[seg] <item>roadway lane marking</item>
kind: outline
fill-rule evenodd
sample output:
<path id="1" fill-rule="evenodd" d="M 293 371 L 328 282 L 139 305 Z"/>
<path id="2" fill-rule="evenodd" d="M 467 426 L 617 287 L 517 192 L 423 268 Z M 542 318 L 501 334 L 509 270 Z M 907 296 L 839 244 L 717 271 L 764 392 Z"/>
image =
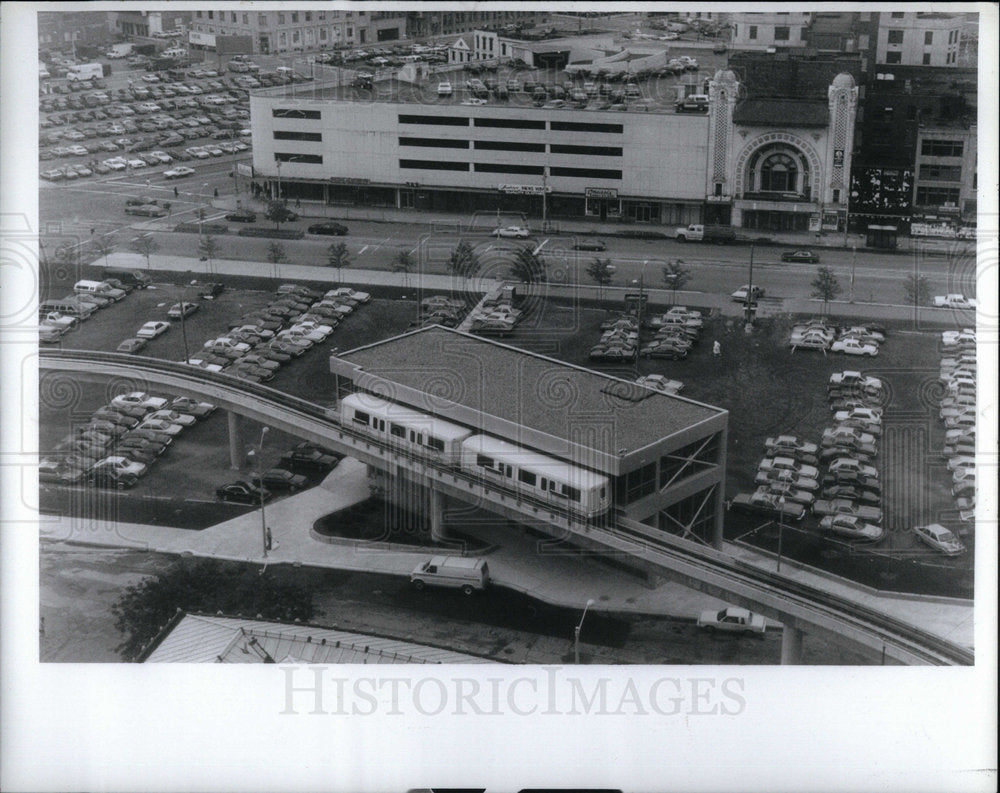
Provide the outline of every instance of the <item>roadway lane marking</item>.
<path id="1" fill-rule="evenodd" d="M 365 252 L 370 246 L 366 244 L 358 251 L 358 255 L 364 254 Z"/>

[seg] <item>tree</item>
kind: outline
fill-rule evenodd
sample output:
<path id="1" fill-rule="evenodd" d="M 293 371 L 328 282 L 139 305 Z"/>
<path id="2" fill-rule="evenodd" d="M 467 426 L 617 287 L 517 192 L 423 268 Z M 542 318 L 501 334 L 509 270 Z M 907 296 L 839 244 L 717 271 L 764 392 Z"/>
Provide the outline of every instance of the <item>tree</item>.
<path id="1" fill-rule="evenodd" d="M 811 283 L 813 289 L 811 296 L 822 300 L 824 313 L 828 310 L 828 303 L 841 293 L 842 288 L 832 270 L 827 267 L 820 267 L 816 276 Z"/>
<path id="2" fill-rule="evenodd" d="M 107 257 L 115 250 L 117 242 L 113 234 L 98 236 L 92 238 L 91 243 L 98 257 L 104 259 L 105 266 L 107 266 Z"/>
<path id="3" fill-rule="evenodd" d="M 682 290 L 690 279 L 691 273 L 689 269 L 683 266 L 683 260 L 679 260 L 668 263 L 662 270 L 663 281 L 672 292 L 672 304 L 677 304 L 676 295 L 677 291 Z"/>
<path id="4" fill-rule="evenodd" d="M 270 263 L 277 264 L 286 260 L 286 252 L 283 245 L 275 240 L 268 244 L 267 253 L 267 258 Z"/>
<path id="5" fill-rule="evenodd" d="M 414 268 L 415 263 L 410 253 L 404 250 L 398 253 L 392 264 L 392 268 L 394 272 L 399 272 L 403 273 L 404 287 L 407 286 L 409 272 Z"/>
<path id="6" fill-rule="evenodd" d="M 926 277 L 915 274 L 911 274 L 905 279 L 903 284 L 906 303 L 915 307 L 926 304 L 930 302 L 930 283 Z"/>
<path id="7" fill-rule="evenodd" d="M 452 274 L 467 278 L 471 277 L 477 273 L 480 267 L 480 263 L 472 247 L 468 242 L 461 241 L 452 252 L 447 263 L 448 268 Z"/>
<path id="8" fill-rule="evenodd" d="M 349 267 L 351 262 L 347 244 L 340 242 L 329 246 L 327 253 L 328 257 L 328 266 L 336 267 L 338 272 L 338 283 L 341 279 L 341 269 Z"/>
<path id="9" fill-rule="evenodd" d="M 514 254 L 514 259 L 511 265 L 511 276 L 527 284 L 538 283 L 543 283 L 547 281 L 544 260 L 533 251 L 526 247 L 519 247 Z"/>
<path id="10" fill-rule="evenodd" d="M 281 200 L 273 200 L 269 202 L 265 217 L 275 223 L 276 230 L 280 227 L 280 223 L 288 221 L 292 217 L 293 213 L 288 209 L 285 201 Z"/>
<path id="11" fill-rule="evenodd" d="M 207 260 L 211 264 L 212 260 L 217 257 L 220 249 L 220 244 L 216 237 L 212 235 L 206 235 L 200 239 L 198 247 L 199 252 L 203 258 Z"/>
<path id="12" fill-rule="evenodd" d="M 180 609 L 184 611 L 221 612 L 232 615 L 257 616 L 280 621 L 309 620 L 314 612 L 311 593 L 301 585 L 286 582 L 248 566 L 211 560 L 179 561 L 164 573 L 128 587 L 111 609 L 116 619 L 116 626 L 126 637 L 117 649 L 127 661 L 137 659 L 143 649 Z"/>
<path id="13" fill-rule="evenodd" d="M 159 243 L 153 238 L 151 234 L 143 234 L 131 240 L 130 245 L 131 250 L 144 256 L 147 264 L 147 269 L 150 269 L 150 256 L 160 248 Z"/>

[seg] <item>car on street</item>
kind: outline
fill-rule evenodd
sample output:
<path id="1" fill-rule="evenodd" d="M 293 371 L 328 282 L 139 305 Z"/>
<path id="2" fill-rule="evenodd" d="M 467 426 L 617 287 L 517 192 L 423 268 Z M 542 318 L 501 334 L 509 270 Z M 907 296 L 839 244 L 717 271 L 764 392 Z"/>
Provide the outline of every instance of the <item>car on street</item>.
<path id="1" fill-rule="evenodd" d="M 257 504 L 268 501 L 272 496 L 270 491 L 258 487 L 244 480 L 240 480 L 224 485 L 216 489 L 216 497 L 223 501 L 247 504 Z"/>
<path id="2" fill-rule="evenodd" d="M 168 311 L 168 316 L 172 318 L 185 318 L 196 312 L 199 308 L 199 304 L 185 301 L 186 302 L 173 304 Z"/>
<path id="3" fill-rule="evenodd" d="M 512 226 L 498 228 L 492 233 L 499 238 L 527 238 L 531 235 L 529 231 L 526 227 L 512 225 Z"/>
<path id="4" fill-rule="evenodd" d="M 575 250 L 588 251 L 605 251 L 607 246 L 603 240 L 599 239 L 580 239 L 572 245 Z"/>
<path id="5" fill-rule="evenodd" d="M 950 531 L 945 527 L 939 524 L 930 524 L 923 526 L 917 526 L 912 529 L 917 539 L 934 549 L 948 555 L 957 555 L 966 551 L 964 544 Z"/>
<path id="6" fill-rule="evenodd" d="M 746 303 L 751 289 L 750 285 L 743 285 L 733 292 L 731 296 L 733 301 L 736 302 Z M 757 286 L 752 286 L 752 301 L 754 302 L 765 295 L 765 290 Z"/>
<path id="7" fill-rule="evenodd" d="M 742 634 L 748 633 L 763 637 L 766 632 L 766 626 L 764 618 L 743 608 L 735 607 L 728 607 L 719 611 L 711 610 L 701 611 L 697 621 L 697 627 L 713 631 Z"/>
<path id="8" fill-rule="evenodd" d="M 286 469 L 280 468 L 273 468 L 264 472 L 263 476 L 253 476 L 250 482 L 256 486 L 263 486 L 272 490 L 287 490 L 292 493 L 300 490 L 308 484 L 308 478 L 303 475 L 294 473 Z"/>
<path id="9" fill-rule="evenodd" d="M 317 450 L 296 449 L 284 454 L 279 463 L 279 467 L 290 469 L 305 469 L 325 471 L 333 469 L 339 462 L 338 456 L 324 453 Z"/>
<path id="10" fill-rule="evenodd" d="M 132 206 L 126 206 L 124 212 L 134 216 L 157 217 L 164 217 L 168 212 L 163 208 L 159 206 L 151 204 L 146 205 Z"/>
<path id="11" fill-rule="evenodd" d="M 340 223 L 330 221 L 311 225 L 307 228 L 307 232 L 311 234 L 324 235 L 343 236 L 348 233 L 348 228 Z"/>
<path id="12" fill-rule="evenodd" d="M 187 177 L 196 174 L 195 170 L 186 166 L 177 166 L 163 172 L 163 176 L 167 179 L 175 179 Z"/>
<path id="13" fill-rule="evenodd" d="M 241 209 L 225 214 L 225 220 L 232 222 L 252 223 L 256 221 L 256 215 L 253 211 L 245 209 Z"/>
<path id="14" fill-rule="evenodd" d="M 797 250 L 795 251 L 786 251 L 781 254 L 781 261 L 793 263 L 819 263 L 819 256 L 811 251 L 807 250 Z"/>
<path id="15" fill-rule="evenodd" d="M 739 493 L 730 502 L 729 509 L 735 512 L 765 517 L 773 519 L 787 519 L 795 521 L 801 520 L 806 515 L 806 508 L 800 503 L 785 499 L 781 496 L 763 491 L 759 489 L 752 493 Z"/>
<path id="16" fill-rule="evenodd" d="M 958 292 L 941 296 L 935 296 L 933 300 L 934 306 L 941 308 L 964 309 L 975 309 L 978 304 L 974 298 L 968 298 Z"/>
<path id="17" fill-rule="evenodd" d="M 820 522 L 821 530 L 857 540 L 875 542 L 881 540 L 884 535 L 884 530 L 878 525 L 864 520 L 856 516 L 838 514 L 825 516 Z"/>
<path id="18" fill-rule="evenodd" d="M 152 321 L 144 323 L 136 333 L 136 337 L 143 339 L 152 339 L 166 332 L 170 329 L 170 323 L 163 321 Z"/>

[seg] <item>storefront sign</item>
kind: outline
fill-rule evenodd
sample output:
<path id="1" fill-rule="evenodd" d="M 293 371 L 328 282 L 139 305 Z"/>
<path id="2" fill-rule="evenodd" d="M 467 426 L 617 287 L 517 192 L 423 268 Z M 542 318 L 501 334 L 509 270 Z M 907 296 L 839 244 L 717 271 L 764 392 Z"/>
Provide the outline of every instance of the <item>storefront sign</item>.
<path id="1" fill-rule="evenodd" d="M 821 219 L 819 213 L 811 213 L 809 220 L 809 231 L 821 231 Z"/>
<path id="2" fill-rule="evenodd" d="M 253 167 L 251 163 L 236 163 L 236 173 L 239 175 L 248 177 L 253 178 Z"/>
<path id="3" fill-rule="evenodd" d="M 551 192 L 551 188 L 535 185 L 500 184 L 497 189 L 501 192 L 509 194 L 518 194 L 539 195 L 544 193 Z"/>
<path id="4" fill-rule="evenodd" d="M 216 44 L 216 38 L 214 34 L 209 34 L 196 31 L 190 31 L 188 35 L 189 37 L 189 44 L 199 46 L 215 48 Z"/>
<path id="5" fill-rule="evenodd" d="M 587 187 L 585 190 L 585 196 L 589 198 L 599 198 L 618 199 L 618 194 L 617 189 L 594 187 Z"/>
<path id="6" fill-rule="evenodd" d="M 364 178 L 336 177 L 330 177 L 328 181 L 332 184 L 357 185 L 365 185 L 370 183 L 370 179 Z"/>
<path id="7" fill-rule="evenodd" d="M 824 212 L 822 222 L 822 230 L 838 230 L 839 216 L 837 212 Z"/>

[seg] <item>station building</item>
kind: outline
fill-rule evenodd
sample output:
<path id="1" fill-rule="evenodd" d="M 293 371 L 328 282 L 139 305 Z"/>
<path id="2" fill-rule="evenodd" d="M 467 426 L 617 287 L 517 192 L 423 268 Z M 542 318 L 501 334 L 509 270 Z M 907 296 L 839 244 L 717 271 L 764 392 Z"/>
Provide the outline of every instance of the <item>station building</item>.
<path id="1" fill-rule="evenodd" d="M 852 143 L 858 91 L 852 74 L 829 70 L 837 63 L 828 60 L 819 80 L 814 76 L 797 95 L 783 98 L 755 89 L 748 94 L 735 71 L 719 71 L 710 81 L 708 113 L 675 112 L 676 85 L 651 81 L 643 84 L 643 98 L 611 109 L 596 100 L 586 110 L 555 101 L 537 107 L 527 95 L 514 93 L 509 102 L 474 104 L 456 74 L 441 75 L 454 81 L 451 96 L 437 96 L 437 82 L 386 81 L 369 89 L 319 82 L 255 91 L 250 94 L 254 179 L 269 195 L 339 204 L 466 213 L 504 211 L 549 218 L 589 218 L 675 226 L 702 221 L 778 231 L 838 229 L 846 222 Z"/>
<path id="2" fill-rule="evenodd" d="M 614 377 L 463 332 L 434 326 L 332 356 L 329 369 L 337 378 L 338 397 L 366 393 L 606 476 L 611 482 L 612 510 L 598 524 L 613 524 L 617 517 L 629 518 L 674 534 L 722 542 L 728 415 L 726 410 L 677 396 L 669 396 Z M 530 510 L 525 507 L 506 514 L 517 522 L 552 532 L 544 519 L 532 520 Z M 410 473 L 402 469 L 395 475 L 404 479 Z M 496 505 L 483 502 L 488 511 Z"/>

